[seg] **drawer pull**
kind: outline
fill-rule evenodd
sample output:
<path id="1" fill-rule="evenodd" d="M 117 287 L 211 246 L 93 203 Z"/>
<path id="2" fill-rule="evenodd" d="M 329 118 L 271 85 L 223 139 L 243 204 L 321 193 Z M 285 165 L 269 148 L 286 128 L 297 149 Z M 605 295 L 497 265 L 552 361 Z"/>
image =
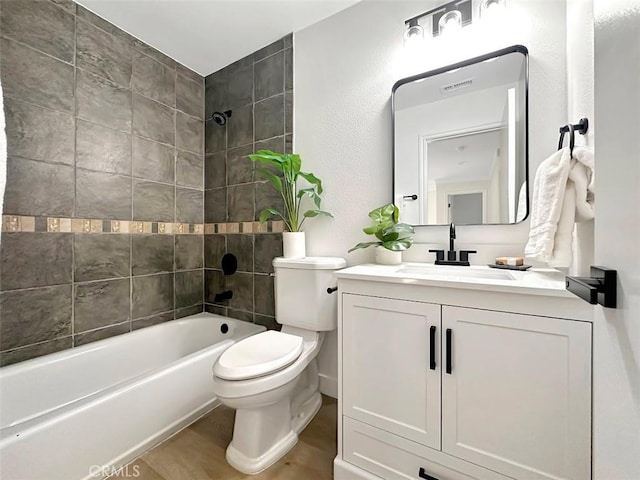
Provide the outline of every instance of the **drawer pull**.
<path id="1" fill-rule="evenodd" d="M 435 371 L 436 367 L 435 349 L 436 343 L 436 327 L 431 325 L 430 330 L 430 369 Z"/>
<path id="2" fill-rule="evenodd" d="M 419 477 L 426 480 L 438 480 L 437 478 L 427 474 L 424 468 L 420 468 L 418 474 Z"/>
<path id="3" fill-rule="evenodd" d="M 451 375 L 452 371 L 452 329 L 446 329 L 446 373 Z"/>

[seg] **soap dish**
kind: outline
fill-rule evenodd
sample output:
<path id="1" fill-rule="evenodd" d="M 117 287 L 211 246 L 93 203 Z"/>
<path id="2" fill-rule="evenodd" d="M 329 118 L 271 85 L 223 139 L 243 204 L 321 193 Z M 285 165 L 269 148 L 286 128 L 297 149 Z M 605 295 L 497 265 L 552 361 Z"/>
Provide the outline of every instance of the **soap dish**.
<path id="1" fill-rule="evenodd" d="M 521 266 L 513 265 L 492 264 L 488 264 L 489 267 L 494 268 L 501 269 L 514 270 L 523 271 L 527 270 L 532 267 L 530 266 L 532 265 L 519 265 Z"/>

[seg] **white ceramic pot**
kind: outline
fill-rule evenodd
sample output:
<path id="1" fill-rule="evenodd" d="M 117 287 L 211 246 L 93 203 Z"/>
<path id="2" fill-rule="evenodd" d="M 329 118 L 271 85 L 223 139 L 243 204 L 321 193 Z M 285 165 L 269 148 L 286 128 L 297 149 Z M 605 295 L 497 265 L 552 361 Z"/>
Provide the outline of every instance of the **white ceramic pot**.
<path id="1" fill-rule="evenodd" d="M 393 251 L 389 250 L 382 246 L 375 246 L 375 260 L 377 264 L 388 265 L 399 265 L 402 261 L 402 251 Z"/>
<path id="2" fill-rule="evenodd" d="M 305 232 L 283 232 L 283 258 L 303 258 L 306 256 L 305 239 Z"/>

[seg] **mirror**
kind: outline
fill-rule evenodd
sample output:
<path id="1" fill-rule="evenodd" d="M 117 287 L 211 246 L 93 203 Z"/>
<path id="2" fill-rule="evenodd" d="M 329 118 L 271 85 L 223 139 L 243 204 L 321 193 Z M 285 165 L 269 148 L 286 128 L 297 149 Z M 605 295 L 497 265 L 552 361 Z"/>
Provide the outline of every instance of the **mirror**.
<path id="1" fill-rule="evenodd" d="M 393 184 L 394 203 L 399 207 L 402 221 L 415 225 L 444 225 L 452 222 L 459 225 L 496 224 L 513 224 L 524 220 L 528 214 L 527 102 L 528 88 L 528 52 L 524 46 L 513 46 L 487 55 L 398 81 L 393 88 L 394 175 Z"/>

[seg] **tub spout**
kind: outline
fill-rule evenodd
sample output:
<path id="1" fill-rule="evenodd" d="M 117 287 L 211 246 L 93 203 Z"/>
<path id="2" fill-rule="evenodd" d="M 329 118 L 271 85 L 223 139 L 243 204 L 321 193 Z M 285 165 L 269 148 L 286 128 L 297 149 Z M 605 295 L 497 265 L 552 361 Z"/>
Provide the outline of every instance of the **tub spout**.
<path id="1" fill-rule="evenodd" d="M 228 290 L 215 294 L 214 300 L 215 304 L 223 301 L 232 299 L 234 293 L 230 290 Z"/>

